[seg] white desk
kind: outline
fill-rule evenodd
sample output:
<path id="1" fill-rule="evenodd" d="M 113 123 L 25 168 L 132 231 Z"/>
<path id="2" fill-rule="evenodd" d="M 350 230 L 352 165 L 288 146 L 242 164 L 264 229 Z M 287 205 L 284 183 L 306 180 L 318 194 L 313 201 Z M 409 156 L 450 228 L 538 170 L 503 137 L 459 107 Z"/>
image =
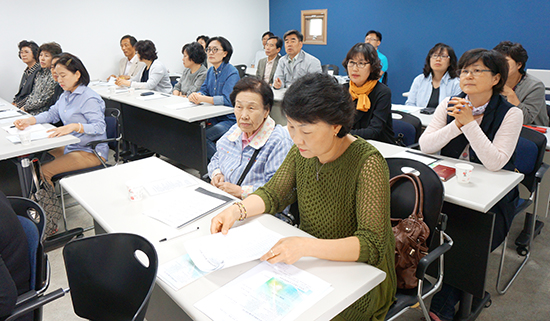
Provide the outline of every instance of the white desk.
<path id="1" fill-rule="evenodd" d="M 31 141 L 30 145 L 15 144 L 9 141 L 6 137 L 11 135 L 0 128 L 0 160 L 8 159 L 18 157 L 19 159 L 19 164 L 17 164 L 19 175 L 22 195 L 26 197 L 28 196 L 28 190 L 31 180 L 31 175 L 29 171 L 29 160 L 27 156 L 30 154 L 47 150 L 79 142 L 79 139 L 71 135 L 67 135 L 54 138 L 49 138 Z M 12 104 L 0 98 L 0 104 L 4 104 L 0 108 L 0 110 L 11 109 L 17 109 Z M 42 124 L 47 128 L 54 128 L 54 126 L 50 124 Z M 10 123 L 4 122 L 0 125 L 2 128 Z M 13 118 L 14 120 L 19 118 Z"/>
<path id="2" fill-rule="evenodd" d="M 132 94 L 128 92 L 110 94 L 107 86 L 90 86 L 110 104 L 121 110 L 122 120 L 123 138 L 128 141 L 170 158 L 186 166 L 199 170 L 201 175 L 207 173 L 206 140 L 205 128 L 207 119 L 234 113 L 233 107 L 204 104 L 199 106 L 177 110 L 171 109 L 165 106 L 186 102 L 186 98 L 165 94 L 165 98 L 144 101 L 136 98 L 145 91 L 137 90 Z"/>
<path id="3" fill-rule="evenodd" d="M 137 178 L 143 179 L 168 177 L 181 174 L 181 170 L 155 157 L 153 157 L 98 171 L 62 179 L 61 184 L 94 218 L 97 223 L 107 232 L 126 232 L 138 234 L 150 240 L 157 250 L 160 265 L 185 254 L 184 244 L 186 240 L 208 234 L 211 219 L 215 214 L 210 215 L 198 221 L 196 225 L 201 227 L 199 231 L 167 242 L 159 243 L 161 239 L 176 232 L 173 228 L 142 214 L 143 209 L 151 207 L 177 195 L 181 190 L 158 195 L 152 197 L 147 195 L 139 202 L 130 202 L 127 198 L 127 192 L 124 182 Z M 346 262 L 336 262 L 311 258 L 303 258 L 294 265 L 311 273 L 330 283 L 334 289 L 325 297 L 300 316 L 299 320 L 329 320 L 385 279 L 385 273 L 364 263 Z M 173 307 L 160 307 L 156 305 L 174 302 L 193 320 L 210 320 L 192 305 L 198 301 L 256 265 L 260 262 L 257 260 L 212 273 L 190 284 L 179 291 L 175 291 L 158 279 L 155 291 L 163 290 L 155 296 L 165 297 L 162 303 L 154 297 L 149 305 L 147 316 L 148 320 L 181 320 L 186 315 L 180 315 L 173 318 L 167 316 L 169 310 L 175 311 Z M 306 236 L 306 233 L 279 220 L 270 215 L 262 215 L 246 221 L 258 220 L 265 226 L 286 236 Z M 220 193 L 221 191 L 196 178 L 201 186 Z M 162 317 L 154 316 L 158 312 Z"/>
<path id="4" fill-rule="evenodd" d="M 254 67 L 247 66 L 246 73 L 248 75 L 252 76 L 256 76 L 256 74 L 257 68 L 252 68 Z"/>

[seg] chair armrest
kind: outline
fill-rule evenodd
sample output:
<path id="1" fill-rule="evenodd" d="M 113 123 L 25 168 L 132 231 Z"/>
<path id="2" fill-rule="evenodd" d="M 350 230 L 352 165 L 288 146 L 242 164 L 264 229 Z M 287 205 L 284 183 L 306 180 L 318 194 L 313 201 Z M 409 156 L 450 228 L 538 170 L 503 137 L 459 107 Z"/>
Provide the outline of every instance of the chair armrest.
<path id="1" fill-rule="evenodd" d="M 453 244 L 453 240 L 449 236 L 442 232 L 445 238 L 445 242 L 433 250 L 421 259 L 420 260 L 418 266 L 417 265 L 416 277 L 420 279 L 424 278 L 427 268 L 442 255 L 447 252 L 451 249 Z"/>
<path id="2" fill-rule="evenodd" d="M 69 292 L 69 289 L 63 289 L 61 288 L 57 290 L 40 297 L 36 297 L 33 299 L 27 300 L 21 304 L 18 304 L 12 313 L 5 321 L 10 321 L 15 320 L 20 317 L 46 304 L 62 297 Z"/>
<path id="3" fill-rule="evenodd" d="M 121 136 L 117 137 L 119 138 L 114 138 L 99 140 L 91 141 L 86 144 L 86 146 L 90 146 L 95 149 L 95 148 L 98 144 L 105 143 L 113 142 L 118 141 L 123 137 Z"/>
<path id="4" fill-rule="evenodd" d="M 16 307 L 22 304 L 27 301 L 32 299 L 38 296 L 38 292 L 33 290 L 26 292 L 18 296 L 16 304 Z"/>
<path id="5" fill-rule="evenodd" d="M 537 171 L 535 175 L 536 178 L 540 181 L 542 179 L 546 172 L 550 167 L 550 165 L 547 164 L 543 162 L 540 167 Z"/>

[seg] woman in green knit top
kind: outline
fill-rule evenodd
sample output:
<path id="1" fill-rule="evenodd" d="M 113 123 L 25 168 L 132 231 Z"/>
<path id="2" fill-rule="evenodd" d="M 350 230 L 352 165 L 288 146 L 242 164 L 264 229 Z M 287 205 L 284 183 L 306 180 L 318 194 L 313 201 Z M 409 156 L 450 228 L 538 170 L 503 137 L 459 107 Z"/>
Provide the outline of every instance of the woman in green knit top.
<path id="1" fill-rule="evenodd" d="M 248 217 L 264 213 L 277 213 L 297 200 L 299 205 L 301 229 L 317 238 L 290 237 L 282 239 L 260 259 L 273 263 L 281 262 L 291 264 L 306 256 L 337 261 L 352 261 L 365 262 L 386 272 L 385 280 L 337 316 L 334 320 L 383 320 L 394 299 L 396 284 L 394 258 L 395 244 L 390 222 L 390 194 L 388 169 L 385 160 L 374 147 L 361 138 L 349 135 L 353 120 L 354 110 L 349 93 L 330 76 L 318 73 L 303 76 L 288 89 L 281 105 L 288 121 L 288 129 L 295 144 L 278 170 L 269 182 L 239 204 L 231 206 L 212 219 L 211 232 L 226 234 L 237 220 L 243 218 L 245 210 Z"/>

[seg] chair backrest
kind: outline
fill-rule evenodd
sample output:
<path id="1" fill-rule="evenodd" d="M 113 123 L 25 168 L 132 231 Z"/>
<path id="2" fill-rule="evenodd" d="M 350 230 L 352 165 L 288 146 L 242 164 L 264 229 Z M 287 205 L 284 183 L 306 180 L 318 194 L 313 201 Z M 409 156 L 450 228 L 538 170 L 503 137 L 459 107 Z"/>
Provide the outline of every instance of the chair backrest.
<path id="1" fill-rule="evenodd" d="M 113 139 L 117 138 L 121 135 L 120 124 L 120 117 L 121 113 L 119 109 L 113 108 L 106 108 L 105 112 L 106 132 L 108 139 Z M 120 140 L 118 141 L 113 141 L 108 143 L 109 148 L 115 152 L 115 162 L 118 162 L 120 144 Z"/>
<path id="2" fill-rule="evenodd" d="M 418 142 L 421 133 L 422 125 L 421 120 L 417 117 L 408 113 L 403 112 L 399 111 L 392 111 L 392 120 L 393 129 L 396 141 L 399 139 L 401 139 L 405 146 L 409 146 Z"/>
<path id="3" fill-rule="evenodd" d="M 322 65 L 322 72 L 326 74 L 333 75 L 339 75 L 339 67 L 335 65 L 329 64 L 325 64 L 327 65 Z"/>
<path id="4" fill-rule="evenodd" d="M 550 70 L 540 69 L 528 69 L 527 68 L 526 73 L 535 77 L 542 81 L 545 87 L 546 88 L 550 88 Z"/>
<path id="5" fill-rule="evenodd" d="M 531 192 L 536 188 L 536 173 L 542 164 L 546 148 L 547 140 L 545 135 L 529 128 L 523 127 L 516 147 L 514 164 L 517 170 L 525 175 L 521 183 Z"/>
<path id="6" fill-rule="evenodd" d="M 114 321 L 119 320 L 143 320 L 151 293 L 155 283 L 158 265 L 157 254 L 152 244 L 144 238 L 138 235 L 122 233 L 113 233 L 72 240 L 66 245 L 63 252 L 73 305 L 75 313 L 81 317 L 92 320 Z"/>
<path id="7" fill-rule="evenodd" d="M 15 196 L 7 196 L 8 199 L 14 211 L 18 216 L 26 235 L 29 248 L 29 257 L 31 269 L 31 278 L 30 282 L 31 290 L 38 290 L 42 288 L 47 281 L 47 276 L 45 272 L 47 257 L 44 252 L 43 239 L 44 241 L 45 213 L 39 204 L 29 199 Z"/>
<path id="8" fill-rule="evenodd" d="M 383 76 L 382 81 L 383 84 L 387 85 L 388 79 L 388 72 L 386 72 L 388 71 L 384 72 Z"/>
<path id="9" fill-rule="evenodd" d="M 424 206 L 423 210 L 424 220 L 430 229 L 430 235 L 427 240 L 427 244 L 430 248 L 438 246 L 439 239 L 433 237 L 435 233 L 435 229 L 439 223 L 444 196 L 444 187 L 438 175 L 428 166 L 416 160 L 403 158 L 388 158 L 386 159 L 390 173 L 390 178 L 408 172 L 418 173 L 424 192 Z M 415 204 L 415 195 L 414 188 L 411 182 L 407 180 L 402 180 L 397 182 L 392 186 L 391 195 L 391 218 L 406 218 L 411 214 Z"/>
<path id="10" fill-rule="evenodd" d="M 241 64 L 239 65 L 235 65 L 234 67 L 238 70 L 240 78 L 242 79 L 246 74 L 247 66 L 245 64 Z"/>

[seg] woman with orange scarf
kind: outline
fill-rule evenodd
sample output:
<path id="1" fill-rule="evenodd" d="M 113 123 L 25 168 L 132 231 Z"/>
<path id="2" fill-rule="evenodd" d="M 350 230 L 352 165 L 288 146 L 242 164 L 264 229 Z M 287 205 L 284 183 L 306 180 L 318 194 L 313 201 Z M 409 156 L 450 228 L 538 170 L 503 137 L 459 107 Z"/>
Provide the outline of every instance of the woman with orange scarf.
<path id="1" fill-rule="evenodd" d="M 395 140 L 392 126 L 391 103 L 391 90 L 385 85 L 379 82 L 381 66 L 376 50 L 372 45 L 365 43 L 356 43 L 349 51 L 342 64 L 346 69 L 350 79 L 349 84 L 344 85 L 349 87 L 349 91 L 356 105 L 355 118 L 351 133 L 360 136 L 365 139 L 371 139 L 388 143 L 394 144 Z"/>

